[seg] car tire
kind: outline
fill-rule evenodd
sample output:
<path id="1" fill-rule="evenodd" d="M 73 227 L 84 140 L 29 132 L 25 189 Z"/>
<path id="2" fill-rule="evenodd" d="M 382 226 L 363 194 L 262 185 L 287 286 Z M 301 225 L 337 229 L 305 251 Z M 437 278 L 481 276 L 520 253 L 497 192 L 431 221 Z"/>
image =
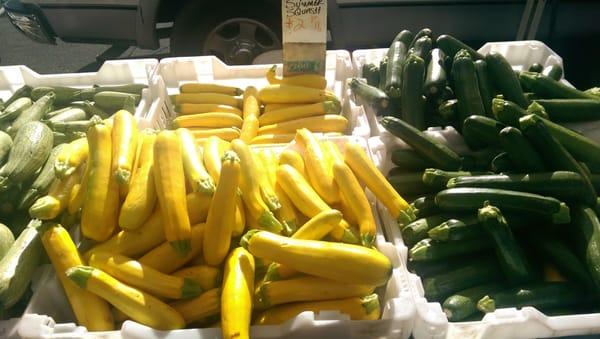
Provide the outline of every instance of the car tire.
<path id="1" fill-rule="evenodd" d="M 255 57 L 270 50 L 281 49 L 281 16 L 279 8 L 254 1 L 250 5 L 247 1 L 234 3 L 224 2 L 228 7 L 190 1 L 184 6 L 175 20 L 171 37 L 171 54 L 177 56 L 206 55 L 215 55 L 228 64 L 250 64 Z"/>

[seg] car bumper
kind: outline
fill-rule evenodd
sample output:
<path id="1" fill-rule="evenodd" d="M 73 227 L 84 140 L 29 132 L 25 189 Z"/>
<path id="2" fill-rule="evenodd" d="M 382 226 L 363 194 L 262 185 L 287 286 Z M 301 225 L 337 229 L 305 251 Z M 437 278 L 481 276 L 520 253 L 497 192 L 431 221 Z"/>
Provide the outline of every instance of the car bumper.
<path id="1" fill-rule="evenodd" d="M 56 43 L 54 36 L 53 36 L 45 23 L 45 19 L 37 7 L 26 5 L 17 0 L 10 0 L 4 4 L 9 20 L 17 29 L 29 38 L 34 41 L 42 43 L 52 44 Z"/>

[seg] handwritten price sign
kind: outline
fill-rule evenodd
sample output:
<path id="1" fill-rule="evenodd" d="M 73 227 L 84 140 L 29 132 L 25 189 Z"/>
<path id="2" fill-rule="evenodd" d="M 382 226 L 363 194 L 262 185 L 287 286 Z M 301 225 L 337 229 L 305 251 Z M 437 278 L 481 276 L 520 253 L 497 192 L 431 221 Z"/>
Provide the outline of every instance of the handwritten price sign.
<path id="1" fill-rule="evenodd" d="M 325 43 L 327 27 L 326 23 L 327 17 L 327 0 L 282 0 L 282 6 L 283 39 L 285 43 Z"/>

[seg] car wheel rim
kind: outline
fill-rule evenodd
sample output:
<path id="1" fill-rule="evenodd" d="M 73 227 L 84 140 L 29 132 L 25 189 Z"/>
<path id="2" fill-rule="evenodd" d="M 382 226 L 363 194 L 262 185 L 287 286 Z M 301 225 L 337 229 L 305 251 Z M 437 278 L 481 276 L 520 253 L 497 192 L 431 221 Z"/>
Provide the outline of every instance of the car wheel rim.
<path id="1" fill-rule="evenodd" d="M 255 57 L 265 52 L 272 50 L 281 48 L 281 43 L 275 32 L 265 25 L 255 20 L 244 18 L 234 18 L 223 22 L 216 27 L 208 34 L 204 44 L 203 50 L 204 54 L 211 54 L 218 57 L 227 63 L 235 65 L 244 64 L 251 64 Z"/>

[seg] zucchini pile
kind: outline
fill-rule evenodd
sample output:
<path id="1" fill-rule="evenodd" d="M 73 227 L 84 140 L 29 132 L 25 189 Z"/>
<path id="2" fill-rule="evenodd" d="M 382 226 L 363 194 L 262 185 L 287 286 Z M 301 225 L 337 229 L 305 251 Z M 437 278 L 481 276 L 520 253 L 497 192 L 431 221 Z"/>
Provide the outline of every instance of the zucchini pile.
<path id="1" fill-rule="evenodd" d="M 66 87 L 31 87 L 26 85 L 19 89 L 6 101 L 2 103 L 0 111 L 0 307 L 0 319 L 21 316 L 31 296 L 29 285 L 33 273 L 40 261 L 43 251 L 38 231 L 40 224 L 37 215 L 29 215 L 35 203 L 48 205 L 48 198 L 42 199 L 48 192 L 66 197 L 62 182 L 67 182 L 79 164 L 85 161 L 88 146 L 86 132 L 88 128 L 110 117 L 116 110 L 126 107 L 133 112 L 145 85 L 129 85 L 109 87 L 96 86 L 88 89 L 77 89 Z M 72 225 L 76 220 L 64 220 L 64 225 Z"/>
<path id="2" fill-rule="evenodd" d="M 386 176 L 392 186 L 411 203 L 418 219 L 408 224 L 399 224 L 403 240 L 409 248 L 409 269 L 421 277 L 426 298 L 441 303 L 449 321 L 476 320 L 498 308 L 532 306 L 550 314 L 569 314 L 594 311 L 600 289 L 600 231 L 598 191 L 600 187 L 598 144 L 541 116 L 544 112 L 543 107 L 535 114 L 530 114 L 511 101 L 495 98 L 493 106 L 495 118 L 473 115 L 465 118 L 464 137 L 480 150 L 472 155 L 462 156 L 404 121 L 395 117 L 384 117 L 380 122 L 392 134 L 406 142 L 412 148 L 394 150 L 390 158 L 395 165 Z"/>
<path id="3" fill-rule="evenodd" d="M 430 29 L 425 28 L 415 34 L 407 30 L 401 31 L 391 44 L 386 55 L 378 65 L 371 63 L 363 65 L 362 76 L 366 82 L 353 78 L 349 84 L 355 95 L 374 108 L 378 115 L 390 115 L 400 118 L 420 130 L 433 126 L 454 126 L 459 132 L 465 129 L 466 119 L 472 115 L 495 118 L 494 99 L 498 97 L 515 104 L 516 108 L 527 109 L 533 103 L 542 107 L 551 121 L 559 123 L 600 120 L 600 104 L 597 87 L 582 92 L 559 82 L 563 75 L 563 69 L 557 65 L 542 66 L 538 63 L 531 64 L 527 71 L 516 72 L 501 54 L 493 52 L 484 56 L 450 35 L 441 35 L 435 39 Z M 473 133 L 472 125 L 465 133 Z"/>
<path id="4" fill-rule="evenodd" d="M 171 128 L 189 128 L 198 144 L 204 141 L 211 136 L 216 136 L 228 141 L 238 138 L 249 144 L 286 144 L 294 139 L 296 130 L 306 128 L 313 132 L 326 133 L 331 136 L 345 133 L 348 127 L 348 121 L 341 113 L 340 99 L 330 91 L 326 90 L 327 82 L 325 76 L 313 74 L 306 74 L 289 77 L 277 77 L 275 64 L 267 72 L 265 77 L 269 84 L 260 90 L 250 85 L 244 89 L 233 86 L 208 83 L 186 83 L 179 86 L 179 93 L 170 97 L 177 116 L 171 122 Z"/>

